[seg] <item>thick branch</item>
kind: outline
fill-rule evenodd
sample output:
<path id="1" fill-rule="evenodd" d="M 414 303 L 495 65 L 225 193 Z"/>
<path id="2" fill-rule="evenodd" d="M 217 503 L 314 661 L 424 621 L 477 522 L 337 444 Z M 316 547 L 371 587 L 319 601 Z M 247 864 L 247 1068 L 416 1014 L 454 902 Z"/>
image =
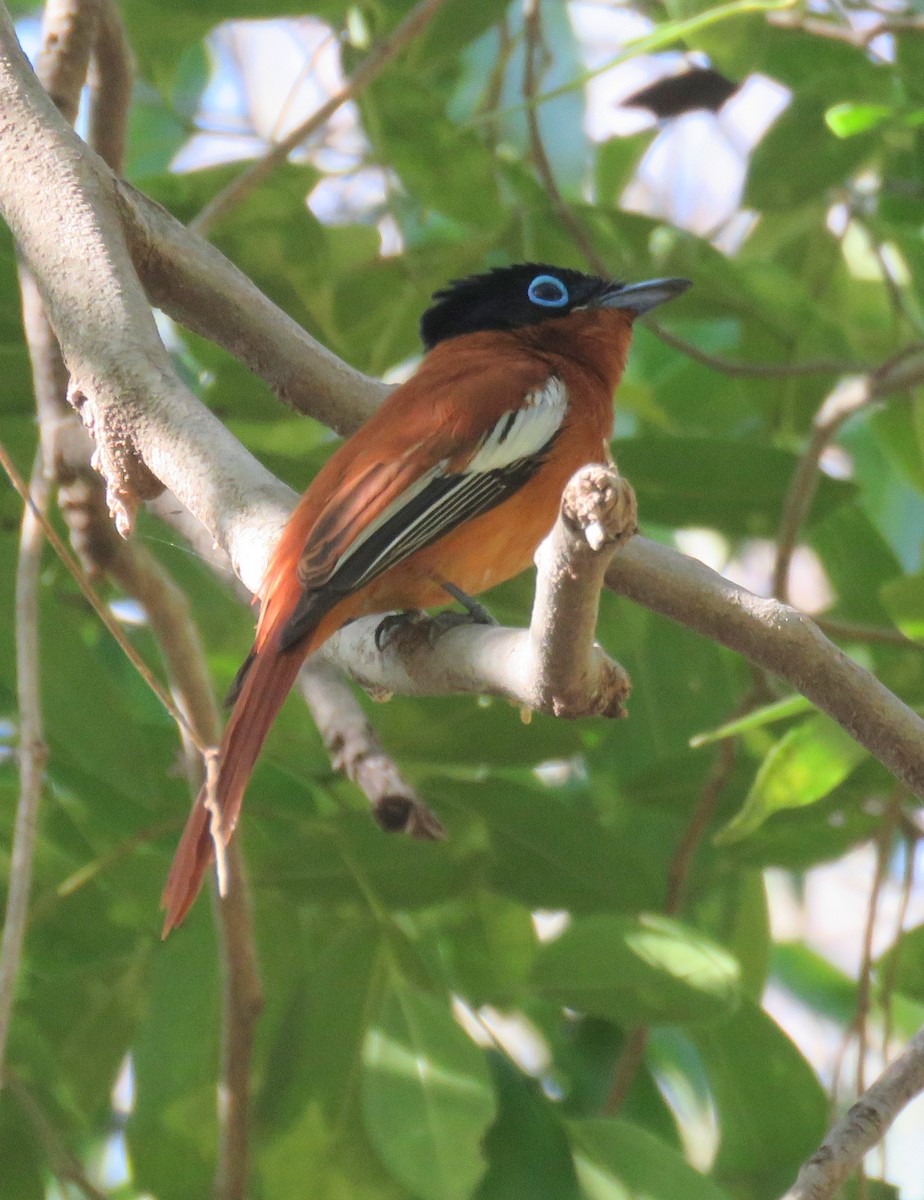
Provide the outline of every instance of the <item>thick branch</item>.
<path id="1" fill-rule="evenodd" d="M 389 390 L 386 385 L 359 372 L 324 347 L 262 293 L 251 280 L 214 247 L 190 231 L 155 202 L 122 181 L 116 181 L 120 210 L 133 263 L 152 303 L 188 329 L 228 350 L 268 385 L 284 403 L 327 424 L 341 434 L 351 433 L 370 416 Z"/>
<path id="2" fill-rule="evenodd" d="M 0 208 L 37 283 L 71 375 L 71 399 L 98 441 L 97 464 L 107 478 L 109 504 L 124 531 L 129 529 L 138 499 L 155 494 L 161 484 L 169 486 L 229 548 L 235 561 L 246 558 L 243 545 L 253 536 L 252 520 L 240 521 L 241 514 L 255 499 L 267 523 L 285 513 L 286 490 L 268 481 L 249 454 L 179 381 L 159 337 L 145 296 L 134 273 L 116 210 L 112 178 L 99 159 L 86 149 L 53 106 L 22 55 L 8 13 L 0 10 L 0 150 L 5 164 L 0 179 Z M 224 502 L 237 492 L 236 512 Z M 35 196 L 42 196 L 41 210 L 36 209 Z"/>
<path id="3" fill-rule="evenodd" d="M 608 569 L 607 584 L 611 589 L 746 656 L 751 661 L 779 675 L 837 721 L 916 795 L 924 799 L 924 721 L 872 675 L 830 642 L 809 617 L 775 600 L 757 597 L 704 566 L 667 547 L 642 539 L 635 539 Z"/>
<path id="4" fill-rule="evenodd" d="M 868 1151 L 880 1141 L 903 1108 L 924 1089 L 924 1029 L 918 1031 L 905 1049 L 831 1130 L 818 1149 L 802 1168 L 793 1187 L 784 1195 L 783 1200 L 829 1200 L 838 1190 Z"/>

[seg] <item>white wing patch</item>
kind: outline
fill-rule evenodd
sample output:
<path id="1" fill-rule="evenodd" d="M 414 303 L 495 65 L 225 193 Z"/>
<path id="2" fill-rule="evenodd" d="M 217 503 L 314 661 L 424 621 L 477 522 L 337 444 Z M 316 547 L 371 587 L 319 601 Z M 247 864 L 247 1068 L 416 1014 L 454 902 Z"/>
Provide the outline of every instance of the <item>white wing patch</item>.
<path id="1" fill-rule="evenodd" d="M 345 552 L 337 561 L 333 569 L 332 574 L 383 526 L 388 521 L 418 495 L 435 479 L 443 475 L 447 460 L 444 459 L 428 470 L 406 488 L 360 533 L 354 538 Z M 406 453 L 410 453 L 418 448 L 419 444 Z"/>
<path id="2" fill-rule="evenodd" d="M 539 467 L 541 452 L 546 449 L 563 424 L 567 409 L 567 389 L 561 380 L 551 375 L 543 385 L 528 393 L 522 406 L 503 414 L 482 440 L 465 469 L 447 472 L 448 459 L 441 460 L 408 486 L 357 536 L 336 563 L 329 578 L 332 583 L 342 569 L 352 590 L 465 521 L 489 509 L 519 487 Z"/>
<path id="3" fill-rule="evenodd" d="M 562 425 L 567 409 L 567 391 L 563 382 L 555 376 L 550 376 L 543 386 L 528 393 L 522 406 L 503 415 L 484 439 L 465 470 L 465 475 L 502 468 L 521 459 L 528 458 L 537 453 L 547 444 Z"/>

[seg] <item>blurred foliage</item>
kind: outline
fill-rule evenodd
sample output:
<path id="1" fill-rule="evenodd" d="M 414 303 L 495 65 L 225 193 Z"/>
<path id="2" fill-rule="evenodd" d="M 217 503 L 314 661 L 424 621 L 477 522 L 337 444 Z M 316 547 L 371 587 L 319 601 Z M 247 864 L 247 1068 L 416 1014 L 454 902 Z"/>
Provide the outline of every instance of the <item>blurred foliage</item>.
<path id="1" fill-rule="evenodd" d="M 522 722 L 508 705 L 469 698 L 395 701 L 369 710 L 388 747 L 449 828 L 446 844 L 417 844 L 380 833 L 354 790 L 335 775 L 302 706 L 287 705 L 254 777 L 240 834 L 249 863 L 266 1003 L 255 1048 L 253 1197 L 337 1200 L 772 1200 L 823 1134 L 827 1102 L 812 1066 L 758 1004 L 768 979 L 843 1029 L 853 1019 L 855 985 L 802 943 L 772 944 L 762 870 L 804 871 L 874 837 L 892 780 L 842 732 L 767 680 L 759 697 L 743 661 L 667 620 L 605 596 L 598 637 L 634 676 L 629 721 Z M 656 539 L 702 527 L 731 559 L 772 538 L 814 415 L 840 373 L 885 362 L 921 338 L 924 325 L 924 36 L 910 32 L 872 50 L 770 23 L 767 3 L 639 5 L 654 29 L 644 48 L 702 52 L 732 80 L 762 72 L 791 90 L 791 101 L 751 156 L 743 200 L 756 225 L 731 257 L 687 230 L 619 209 L 618 196 L 661 129 L 592 143 L 584 131 L 583 62 L 562 0 L 541 0 L 546 39 L 539 125 L 557 181 L 598 253 L 626 278 L 687 274 L 697 286 L 662 316 L 673 334 L 720 358 L 775 367 L 824 357 L 833 369 L 796 375 L 730 374 L 687 356 L 640 328 L 618 406 L 615 457 L 638 489 L 644 530 Z M 92 1175 L 115 1156 L 118 1197 L 197 1198 L 209 1193 L 216 1145 L 215 1080 L 219 1040 L 218 966 L 208 901 L 162 946 L 157 898 L 188 804 L 174 728 L 98 625 L 60 563 L 44 565 L 41 656 L 49 757 L 30 925 L 9 1057 L 17 1079 Z M 322 171 L 301 161 L 277 172 L 214 230 L 214 240 L 275 300 L 341 356 L 367 372 L 384 372 L 418 353 L 416 321 L 434 288 L 485 265 L 528 258 L 585 266 L 534 169 L 522 102 L 523 30 L 517 4 L 451 3 L 358 100 L 367 166 L 388 171 L 385 204 L 352 224 L 324 225 L 304 204 Z M 802 533 L 830 587 L 829 616 L 906 634 L 917 646 L 850 640 L 844 645 L 913 707 L 924 705 L 924 396 L 902 393 L 852 419 L 837 439 L 851 478 L 824 476 Z M 266 17 L 260 0 L 189 0 L 167 12 L 143 0 L 120 0 L 139 67 L 128 160 L 131 181 L 187 220 L 240 168 L 227 165 L 176 176 L 168 166 L 191 132 L 210 67 L 203 40 L 220 20 Z M 333 444 L 324 429 L 288 414 L 225 352 L 175 330 L 175 351 L 201 396 L 276 473 L 302 487 Z M 190 596 L 220 692 L 247 648 L 251 617 L 169 530 L 144 517 L 138 532 Z M 12 247 L 0 242 L 0 436 L 27 473 L 36 438 Z M 8 847 L 16 795 L 12 585 L 20 505 L 4 488 L 0 505 L 0 847 Z M 0 1094 L 0 1189 L 5 1200 L 45 1198 L 54 1162 L 13 1089 Z M 876 1003 L 894 998 L 895 1029 L 907 1032 L 924 1004 L 924 935 L 916 927 L 876 964 Z M 410 0 L 314 0 L 311 13 L 341 29 L 347 70 L 410 9 Z M 736 748 L 679 904 L 664 915 L 671 864 L 729 736 Z M 616 1119 L 605 1104 L 627 1032 L 652 1025 L 647 1055 Z M 525 577 L 488 598 L 502 620 L 525 620 L 532 582 Z M 565 909 L 573 923 L 558 941 L 540 943 L 530 914 Z M 492 1010 L 518 1015 L 533 1050 L 525 1055 L 489 1020 Z M 131 1111 L 113 1109 L 113 1083 L 131 1059 Z M 401 248 L 383 258 L 375 222 L 387 215 Z M 159 661 L 148 631 L 131 627 L 140 650 Z M 304 5 L 275 3 L 272 15 L 303 13 Z"/>

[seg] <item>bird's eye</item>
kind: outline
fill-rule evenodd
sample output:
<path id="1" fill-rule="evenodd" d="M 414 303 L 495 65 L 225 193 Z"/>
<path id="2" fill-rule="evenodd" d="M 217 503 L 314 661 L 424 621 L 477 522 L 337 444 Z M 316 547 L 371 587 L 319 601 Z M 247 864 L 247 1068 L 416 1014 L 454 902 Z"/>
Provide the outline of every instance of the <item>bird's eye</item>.
<path id="1" fill-rule="evenodd" d="M 568 304 L 570 298 L 568 290 L 560 280 L 550 275 L 544 274 L 534 278 L 528 288 L 528 297 L 533 303 L 544 307 L 559 308 Z"/>

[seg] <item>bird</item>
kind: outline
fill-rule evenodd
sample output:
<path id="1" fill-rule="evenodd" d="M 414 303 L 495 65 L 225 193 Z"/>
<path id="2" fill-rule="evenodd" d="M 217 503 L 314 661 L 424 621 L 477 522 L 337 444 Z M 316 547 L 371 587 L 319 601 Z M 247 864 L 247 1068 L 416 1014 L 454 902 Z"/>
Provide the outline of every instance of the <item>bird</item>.
<path id="1" fill-rule="evenodd" d="M 221 816 L 214 830 L 205 785 L 194 803 L 163 890 L 164 937 L 183 920 L 197 896 L 214 853 L 213 835 L 228 841 L 237 823 L 245 790 L 267 733 L 305 659 L 346 623 L 362 616 L 443 606 L 453 597 L 473 596 L 524 571 L 556 518 L 563 490 L 574 472 L 590 462 L 608 461 L 613 419 L 613 395 L 624 370 L 635 318 L 686 290 L 689 280 L 667 277 L 629 284 L 543 263 L 525 262 L 458 279 L 435 293 L 419 324 L 424 353 L 416 370 L 330 458 L 313 480 L 285 526 L 258 590 L 260 608 L 254 643 L 231 688 L 231 712 L 222 737 L 214 798 Z"/>

